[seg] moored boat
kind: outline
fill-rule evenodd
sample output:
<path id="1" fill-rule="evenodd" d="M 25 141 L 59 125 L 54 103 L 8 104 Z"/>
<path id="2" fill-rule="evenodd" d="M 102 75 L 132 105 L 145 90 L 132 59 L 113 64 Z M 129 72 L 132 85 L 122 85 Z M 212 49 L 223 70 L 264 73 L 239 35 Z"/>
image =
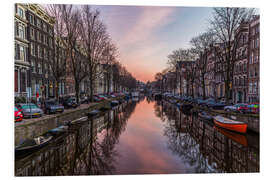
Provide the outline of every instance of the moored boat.
<path id="1" fill-rule="evenodd" d="M 247 128 L 247 124 L 243 122 L 232 120 L 228 118 L 226 118 L 222 116 L 215 116 L 214 118 L 214 122 L 217 126 L 233 131 L 242 133 L 246 133 Z"/>
<path id="2" fill-rule="evenodd" d="M 43 147 L 48 144 L 50 140 L 51 140 L 53 136 L 51 135 L 47 135 L 49 136 L 40 136 L 36 138 L 32 139 L 28 139 L 23 142 L 17 146 L 15 148 L 15 156 L 19 156 L 28 154 L 33 152 Z"/>
<path id="3" fill-rule="evenodd" d="M 248 144 L 247 137 L 245 135 L 241 134 L 226 130 L 216 126 L 214 126 L 215 129 L 228 138 L 231 139 L 236 142 L 246 147 Z"/>
<path id="4" fill-rule="evenodd" d="M 98 110 L 93 110 L 86 114 L 88 117 L 92 117 L 100 113 L 100 111 Z"/>

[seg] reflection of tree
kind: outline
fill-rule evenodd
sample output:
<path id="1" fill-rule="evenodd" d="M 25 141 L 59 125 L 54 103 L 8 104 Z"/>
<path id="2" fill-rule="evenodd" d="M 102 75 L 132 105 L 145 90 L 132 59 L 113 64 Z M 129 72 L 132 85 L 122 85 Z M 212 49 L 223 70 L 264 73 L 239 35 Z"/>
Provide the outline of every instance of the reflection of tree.
<path id="1" fill-rule="evenodd" d="M 164 109 L 166 115 L 168 119 L 166 122 L 164 130 L 164 135 L 168 137 L 168 148 L 175 154 L 179 155 L 184 162 L 186 164 L 194 168 L 195 172 L 199 173 L 206 172 L 215 172 L 215 170 L 209 165 L 207 160 L 200 151 L 200 145 L 196 141 L 190 134 L 192 130 L 193 120 L 194 119 L 189 116 L 184 114 L 180 111 L 176 111 L 176 108 L 169 104 L 167 104 Z M 170 121 L 175 121 L 175 123 L 170 123 Z"/>

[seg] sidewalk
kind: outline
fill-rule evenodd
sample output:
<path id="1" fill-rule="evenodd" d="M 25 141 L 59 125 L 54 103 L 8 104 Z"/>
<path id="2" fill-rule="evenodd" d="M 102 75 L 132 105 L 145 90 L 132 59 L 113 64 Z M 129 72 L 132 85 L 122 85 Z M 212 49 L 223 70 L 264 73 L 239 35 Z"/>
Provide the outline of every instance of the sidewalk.
<path id="1" fill-rule="evenodd" d="M 63 113 L 49 114 L 43 114 L 43 116 L 38 118 L 31 118 L 33 119 L 29 118 L 23 119 L 22 121 L 18 122 L 16 122 L 14 127 L 20 126 L 22 125 L 31 123 L 35 121 L 39 121 L 49 118 L 55 117 L 64 113 L 69 113 L 69 112 L 81 110 L 86 109 L 97 104 L 100 104 L 98 103 L 90 103 L 88 104 L 81 104 L 79 107 L 75 108 L 65 109 Z"/>

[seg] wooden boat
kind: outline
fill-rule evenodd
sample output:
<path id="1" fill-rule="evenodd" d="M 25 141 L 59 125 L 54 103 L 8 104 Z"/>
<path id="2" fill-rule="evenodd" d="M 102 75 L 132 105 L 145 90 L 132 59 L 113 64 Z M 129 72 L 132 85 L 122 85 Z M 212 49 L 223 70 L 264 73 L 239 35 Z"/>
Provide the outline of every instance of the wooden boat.
<path id="1" fill-rule="evenodd" d="M 22 143 L 16 147 L 15 148 L 15 156 L 19 156 L 31 153 L 43 147 L 48 144 L 50 140 L 51 140 L 53 136 L 49 135 L 50 136 L 40 136 L 36 138 L 32 139 L 28 139 L 26 140 Z"/>
<path id="2" fill-rule="evenodd" d="M 245 135 L 241 134 L 226 130 L 216 126 L 214 126 L 214 128 L 228 138 L 231 139 L 236 142 L 246 147 L 248 144 L 247 137 Z"/>
<path id="3" fill-rule="evenodd" d="M 233 120 L 220 116 L 215 116 L 214 118 L 214 122 L 217 126 L 233 131 L 242 133 L 246 133 L 247 128 L 247 124 L 243 122 Z"/>
<path id="4" fill-rule="evenodd" d="M 63 125 L 61 126 L 60 126 L 56 128 L 52 129 L 47 132 L 48 133 L 54 136 L 57 135 L 62 134 L 62 133 L 67 131 L 69 127 L 69 125 Z"/>
<path id="5" fill-rule="evenodd" d="M 91 117 L 95 116 L 101 112 L 98 110 L 94 110 L 92 111 L 91 111 L 85 115 L 89 116 L 87 117 Z"/>
<path id="6" fill-rule="evenodd" d="M 88 117 L 84 116 L 86 117 L 82 117 L 78 119 L 71 121 L 71 124 L 77 124 L 88 120 Z"/>

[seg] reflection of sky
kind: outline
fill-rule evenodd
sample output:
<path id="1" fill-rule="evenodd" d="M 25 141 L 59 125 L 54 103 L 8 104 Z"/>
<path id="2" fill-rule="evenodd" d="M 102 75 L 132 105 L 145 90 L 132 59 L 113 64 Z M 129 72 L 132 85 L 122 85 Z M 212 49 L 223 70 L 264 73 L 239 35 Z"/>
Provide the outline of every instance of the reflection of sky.
<path id="1" fill-rule="evenodd" d="M 154 103 L 148 104 L 146 100 L 144 100 L 137 105 L 133 113 L 129 119 L 126 129 L 121 135 L 119 139 L 119 142 L 116 146 L 116 150 L 119 155 L 116 160 L 116 170 L 115 174 L 138 174 L 157 173 L 155 174 L 164 173 L 187 173 L 188 170 L 181 160 L 168 149 L 167 144 L 167 138 L 163 134 L 163 125 L 160 119 L 154 115 Z"/>
<path id="2" fill-rule="evenodd" d="M 136 78 L 143 81 L 153 80 L 155 73 L 164 69 L 167 62 L 167 55 L 171 53 L 172 51 L 181 47 L 184 48 L 189 46 L 189 42 L 191 38 L 206 30 L 207 19 L 211 16 L 211 8 L 207 8 L 203 7 L 199 8 L 193 7 L 161 7 L 139 6 L 93 6 L 93 8 L 98 8 L 101 12 L 102 19 L 103 19 L 113 40 L 117 45 L 119 49 L 120 55 L 119 59 Z"/>

